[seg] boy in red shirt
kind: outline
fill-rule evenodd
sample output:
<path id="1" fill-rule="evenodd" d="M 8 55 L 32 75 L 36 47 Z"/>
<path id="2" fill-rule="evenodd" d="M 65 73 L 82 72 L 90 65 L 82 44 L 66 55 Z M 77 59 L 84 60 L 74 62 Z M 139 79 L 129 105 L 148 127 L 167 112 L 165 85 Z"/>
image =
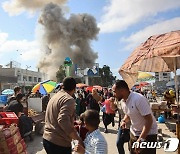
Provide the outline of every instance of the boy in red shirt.
<path id="1" fill-rule="evenodd" d="M 80 122 L 75 122 L 75 126 L 74 126 L 76 129 L 79 135 L 84 142 L 84 140 L 88 131 L 86 127 L 85 126 L 83 117 L 84 115 L 84 114 L 83 112 L 80 116 Z"/>

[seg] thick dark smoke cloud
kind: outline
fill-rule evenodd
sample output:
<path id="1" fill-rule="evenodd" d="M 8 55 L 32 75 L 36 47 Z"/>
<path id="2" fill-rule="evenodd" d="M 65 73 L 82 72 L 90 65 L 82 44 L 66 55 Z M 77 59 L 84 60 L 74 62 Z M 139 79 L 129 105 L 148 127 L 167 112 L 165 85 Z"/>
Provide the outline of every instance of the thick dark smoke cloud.
<path id="1" fill-rule="evenodd" d="M 39 63 L 39 68 L 48 74 L 51 79 L 55 79 L 56 71 L 58 70 L 59 66 L 63 64 L 65 57 L 70 57 L 75 65 L 76 64 L 82 67 L 91 67 L 94 63 L 98 56 L 92 49 L 90 45 L 91 40 L 97 39 L 97 34 L 99 33 L 99 29 L 97 26 L 95 18 L 93 16 L 86 14 L 76 14 L 78 15 L 73 14 L 67 19 L 64 15 L 60 6 L 52 3 L 48 3 L 42 11 L 42 13 L 39 18 L 39 23 L 44 27 L 44 32 L 42 42 L 44 54 L 41 59 Z"/>

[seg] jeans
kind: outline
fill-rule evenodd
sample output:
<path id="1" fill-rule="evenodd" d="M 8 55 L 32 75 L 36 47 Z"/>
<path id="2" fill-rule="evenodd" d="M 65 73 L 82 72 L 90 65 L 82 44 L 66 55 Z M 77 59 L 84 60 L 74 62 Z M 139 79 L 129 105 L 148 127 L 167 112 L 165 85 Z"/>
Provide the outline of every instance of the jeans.
<path id="1" fill-rule="evenodd" d="M 71 154 L 71 147 L 65 147 L 59 146 L 55 144 L 53 144 L 53 143 L 48 141 L 44 139 L 43 140 L 43 145 L 47 154 Z"/>
<path id="2" fill-rule="evenodd" d="M 120 136 L 122 132 L 122 130 L 123 129 L 119 128 L 118 133 L 116 145 L 118 150 L 119 154 L 125 154 L 124 147 L 124 142 L 122 138 Z"/>

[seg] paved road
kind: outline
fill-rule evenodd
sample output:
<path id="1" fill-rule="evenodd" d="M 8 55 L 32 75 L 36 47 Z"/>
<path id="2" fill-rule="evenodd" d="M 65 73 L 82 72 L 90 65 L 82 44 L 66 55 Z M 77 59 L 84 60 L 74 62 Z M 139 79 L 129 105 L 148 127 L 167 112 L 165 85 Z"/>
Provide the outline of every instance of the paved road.
<path id="1" fill-rule="evenodd" d="M 116 123 L 115 127 L 113 127 L 110 125 L 108 126 L 109 132 L 110 133 L 106 133 L 108 134 L 103 133 L 104 129 L 102 122 L 100 124 L 100 130 L 105 137 L 107 141 L 108 145 L 108 154 L 118 154 L 117 148 L 116 147 L 117 129 L 117 125 L 118 117 L 115 118 Z M 33 142 L 29 142 L 27 138 L 26 141 L 28 147 L 27 148 L 28 153 L 31 154 L 46 154 L 46 153 L 43 148 L 42 141 L 42 136 L 34 136 L 34 140 Z M 158 127 L 161 128 L 164 135 L 164 140 L 165 140 L 169 137 L 175 137 L 174 133 L 170 132 L 166 126 L 165 124 L 158 124 Z M 165 152 L 162 148 L 157 150 L 157 154 L 176 154 L 176 152 L 170 152 L 172 153 Z M 125 143 L 125 150 L 126 154 L 129 154 L 128 147 L 127 143 L 126 145 Z"/>

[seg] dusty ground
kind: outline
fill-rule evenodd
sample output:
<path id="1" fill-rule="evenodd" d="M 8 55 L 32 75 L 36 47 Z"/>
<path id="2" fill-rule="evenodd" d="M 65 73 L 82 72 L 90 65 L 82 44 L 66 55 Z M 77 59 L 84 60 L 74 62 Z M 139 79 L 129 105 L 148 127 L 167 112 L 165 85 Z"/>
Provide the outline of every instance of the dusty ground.
<path id="1" fill-rule="evenodd" d="M 118 154 L 118 152 L 116 146 L 117 131 L 118 123 L 117 125 L 118 119 L 118 117 L 115 118 L 116 123 L 115 127 L 112 127 L 110 124 L 108 127 L 109 131 L 110 132 L 106 134 L 104 132 L 103 134 L 104 128 L 102 121 L 100 124 L 100 130 L 105 137 L 107 141 L 108 145 L 108 154 Z M 27 145 L 27 150 L 29 154 L 46 154 L 45 150 L 43 149 L 42 140 L 42 136 L 33 135 L 34 139 L 33 142 L 30 142 L 27 137 L 26 141 Z M 158 124 L 158 127 L 162 129 L 163 137 L 164 141 L 165 140 L 170 137 L 176 137 L 174 133 L 170 132 L 166 125 L 164 124 Z M 163 148 L 157 150 L 157 154 L 176 154 L 176 152 L 170 152 L 172 153 L 164 152 Z M 126 154 L 129 154 L 127 142 L 124 147 L 125 147 Z"/>

